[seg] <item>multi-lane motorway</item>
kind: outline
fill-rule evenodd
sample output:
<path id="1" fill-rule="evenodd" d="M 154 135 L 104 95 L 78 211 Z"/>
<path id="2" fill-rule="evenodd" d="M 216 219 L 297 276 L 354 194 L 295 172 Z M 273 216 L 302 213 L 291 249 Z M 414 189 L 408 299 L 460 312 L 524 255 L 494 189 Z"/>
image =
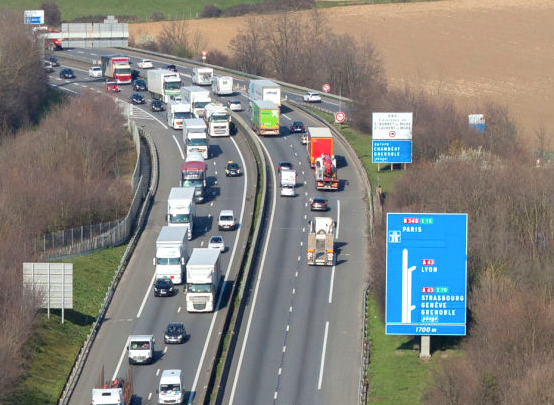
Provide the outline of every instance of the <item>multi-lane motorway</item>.
<path id="1" fill-rule="evenodd" d="M 362 307 L 362 290 L 367 278 L 366 208 L 363 199 L 362 182 L 341 144 L 335 141 L 335 154 L 344 158 L 339 160 L 340 192 L 323 194 L 329 199 L 331 210 L 325 214 L 335 218 L 337 261 L 334 267 L 313 267 L 305 265 L 308 220 L 316 215 L 309 210 L 309 198 L 316 195 L 312 172 L 308 164 L 306 150 L 298 135 L 289 134 L 287 128 L 293 120 L 301 120 L 307 126 L 320 126 L 317 121 L 300 111 L 283 108 L 281 119 L 281 136 L 261 138 L 267 159 L 271 161 L 273 183 L 269 189 L 273 196 L 266 225 L 264 243 L 256 261 L 255 276 L 247 291 L 248 303 L 241 321 L 239 338 L 232 350 L 232 363 L 224 372 L 218 404 L 318 404 L 357 404 L 360 366 Z M 157 403 L 156 389 L 162 369 L 179 368 L 184 371 L 187 401 L 199 402 L 197 394 L 204 390 L 211 363 L 208 358 L 221 330 L 222 317 L 217 311 L 212 314 L 187 314 L 181 285 L 177 295 L 170 298 L 154 298 L 150 289 L 154 273 L 152 262 L 155 240 L 160 229 L 165 223 L 166 201 L 170 188 L 178 185 L 180 165 L 183 159 L 182 132 L 166 128 L 164 113 L 150 113 L 147 107 L 134 106 L 132 117 L 152 135 L 160 157 L 160 183 L 147 224 L 107 314 L 71 399 L 74 404 L 90 403 L 91 393 L 100 369 L 104 366 L 106 378 L 126 373 L 127 366 L 124 347 L 129 334 L 153 333 L 156 339 L 156 361 L 151 365 L 133 367 L 135 394 L 142 404 Z M 245 221 L 251 217 L 254 175 L 253 158 L 240 135 L 228 138 L 210 138 L 209 181 L 209 202 L 197 206 L 197 229 L 192 246 L 205 246 L 210 234 L 219 233 L 213 221 L 221 209 L 233 209 Z M 227 287 L 234 281 L 238 254 L 245 244 L 245 227 L 223 234 L 229 249 L 223 255 L 223 269 L 229 272 Z M 298 174 L 297 196 L 293 198 L 279 197 L 275 166 L 282 160 L 292 161 Z M 50 82 L 78 92 L 85 86 L 104 93 L 103 82 L 86 78 L 86 64 L 63 59 L 65 63 L 76 70 L 77 80 L 68 83 L 59 79 L 55 71 Z M 168 346 L 163 343 L 163 330 L 170 321 L 184 321 L 189 337 L 185 344 Z M 236 160 L 246 169 L 246 175 L 239 178 L 225 178 L 224 165 L 229 160 Z M 109 50 L 77 50 L 63 51 L 82 60 L 98 59 L 100 54 L 110 54 Z M 191 66 L 176 63 L 185 82 L 190 81 Z M 130 86 L 120 86 L 124 89 L 117 97 L 127 100 L 131 92 Z M 235 94 L 246 105 L 247 96 Z M 155 61 L 155 66 L 162 66 L 166 61 Z M 242 117 L 249 122 L 248 112 L 243 112 Z M 337 110 L 336 106 L 329 104 L 326 108 Z M 225 295 L 220 306 L 226 306 Z"/>

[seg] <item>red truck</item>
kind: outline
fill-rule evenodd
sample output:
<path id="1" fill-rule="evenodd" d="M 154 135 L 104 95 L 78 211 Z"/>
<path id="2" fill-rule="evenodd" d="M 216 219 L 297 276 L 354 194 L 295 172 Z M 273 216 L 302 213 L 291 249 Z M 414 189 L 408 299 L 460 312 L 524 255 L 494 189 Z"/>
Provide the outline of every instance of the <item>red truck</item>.
<path id="1" fill-rule="evenodd" d="M 324 154 L 316 158 L 316 161 L 314 171 L 316 187 L 317 190 L 327 190 L 336 191 L 338 190 L 339 182 L 337 174 L 336 161 L 334 156 Z"/>
<path id="2" fill-rule="evenodd" d="M 130 84 L 132 80 L 131 75 L 130 58 L 127 56 L 115 55 L 110 56 L 101 56 L 102 75 L 108 79 L 108 80 L 116 82 L 118 84 Z"/>
<path id="3" fill-rule="evenodd" d="M 181 187 L 194 187 L 195 190 L 194 195 L 194 199 L 196 203 L 203 203 L 205 199 L 205 195 L 204 191 L 206 186 L 206 165 L 200 153 L 196 152 L 187 153 L 187 160 L 182 164 L 181 173 Z"/>
<path id="4" fill-rule="evenodd" d="M 308 158 L 312 168 L 314 168 L 316 163 L 316 159 L 322 155 L 333 156 L 333 138 L 330 129 L 326 127 L 308 127 L 307 134 L 307 142 Z"/>

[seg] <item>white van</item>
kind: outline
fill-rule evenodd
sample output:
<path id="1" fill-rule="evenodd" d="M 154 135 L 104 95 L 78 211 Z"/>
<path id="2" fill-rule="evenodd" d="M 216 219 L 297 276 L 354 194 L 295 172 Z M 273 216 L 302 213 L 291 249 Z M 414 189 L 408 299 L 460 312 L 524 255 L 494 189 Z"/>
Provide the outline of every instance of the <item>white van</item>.
<path id="1" fill-rule="evenodd" d="M 159 395 L 158 404 L 178 404 L 182 403 L 184 398 L 182 369 L 172 369 L 170 370 L 163 370 L 160 380 L 159 389 L 157 390 Z"/>
<path id="2" fill-rule="evenodd" d="M 146 364 L 152 363 L 154 355 L 154 340 L 153 335 L 130 335 L 128 342 L 128 356 L 129 364 Z"/>
<path id="3" fill-rule="evenodd" d="M 197 152 L 201 154 L 204 160 L 209 158 L 208 150 L 208 141 L 206 132 L 207 128 L 206 124 L 203 119 L 195 118 L 185 119 L 183 125 L 183 141 L 185 145 L 187 157 L 191 152 Z"/>

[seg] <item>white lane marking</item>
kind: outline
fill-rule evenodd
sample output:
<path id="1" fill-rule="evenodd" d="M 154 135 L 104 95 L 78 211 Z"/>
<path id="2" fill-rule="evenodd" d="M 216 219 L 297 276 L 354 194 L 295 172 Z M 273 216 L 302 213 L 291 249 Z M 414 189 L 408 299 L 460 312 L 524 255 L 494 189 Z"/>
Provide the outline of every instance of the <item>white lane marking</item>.
<path id="1" fill-rule="evenodd" d="M 276 400 L 278 396 L 278 392 L 276 391 L 275 390 L 274 396 L 274 400 Z"/>
<path id="2" fill-rule="evenodd" d="M 281 117 L 283 117 L 290 121 L 291 121 L 291 118 L 288 117 L 284 114 L 282 114 Z"/>
<path id="3" fill-rule="evenodd" d="M 219 292 L 218 298 L 204 346 L 198 367 L 188 400 L 188 404 L 191 404 L 195 394 L 200 374 L 214 327 L 217 316 L 220 311 L 219 310 L 224 290 L 222 287 Z M 244 158 L 235 140 L 230 138 L 239 154 L 244 171 L 244 187 L 242 201 L 242 206 L 239 221 L 240 225 L 243 223 L 243 219 L 245 207 L 247 187 L 248 187 L 247 179 L 248 175 Z M 240 232 L 244 228 L 240 227 L 238 232 L 236 232 L 233 249 L 226 272 L 224 281 L 229 281 L 229 275 L 238 243 L 237 243 Z M 262 266 L 265 259 L 265 251 L 264 253 L 264 258 L 262 261 Z M 270 230 L 273 221 L 271 220 L 270 225 Z M 230 404 L 232 404 L 232 399 Z"/>
<path id="4" fill-rule="evenodd" d="M 156 376 L 158 376 L 160 371 L 160 369 L 157 369 L 156 374 Z"/>
<path id="5" fill-rule="evenodd" d="M 148 396 L 148 400 L 150 400 L 152 396 L 152 395 L 151 391 Z"/>
<path id="6" fill-rule="evenodd" d="M 285 353 L 286 351 L 286 346 L 287 345 L 283 346 L 282 352 Z"/>
<path id="7" fill-rule="evenodd" d="M 278 375 L 281 375 L 282 371 L 282 370 L 281 366 L 278 370 Z"/>
<path id="8" fill-rule="evenodd" d="M 96 53 L 90 53 L 90 55 L 94 56 L 98 56 L 97 55 Z"/>
<path id="9" fill-rule="evenodd" d="M 300 246 L 303 246 L 303 241 L 301 241 L 300 244 Z"/>
<path id="10" fill-rule="evenodd" d="M 112 378 L 112 381 L 116 379 L 124 357 L 127 351 L 128 339 L 128 337 L 125 342 L 125 344 L 122 353 L 120 357 Z"/>
<path id="11" fill-rule="evenodd" d="M 297 270 L 295 273 L 295 277 L 298 277 L 298 273 L 299 274 Z"/>
<path id="12" fill-rule="evenodd" d="M 201 241 L 200 247 L 201 246 L 202 247 L 204 243 L 204 241 Z"/>
<path id="13" fill-rule="evenodd" d="M 215 172 L 215 175 L 217 175 L 217 169 Z"/>
<path id="14" fill-rule="evenodd" d="M 291 306 L 289 306 L 289 313 L 293 311 L 293 307 Z"/>
<path id="15" fill-rule="evenodd" d="M 172 135 L 173 138 L 178 147 L 180 153 L 183 160 L 185 159 L 182 148 L 181 147 L 179 143 L 177 137 L 176 139 L 175 135 Z"/>
<path id="16" fill-rule="evenodd" d="M 340 216 L 340 200 L 337 200 L 337 213 L 336 230 L 336 234 L 335 238 L 338 239 L 339 235 Z"/>
<path id="17" fill-rule="evenodd" d="M 318 386 L 318 390 L 321 390 L 322 382 L 324 367 L 325 356 L 327 340 L 329 323 L 327 320 L 325 327 L 324 339 L 323 344 L 321 359 L 321 363 L 319 377 Z"/>
<path id="18" fill-rule="evenodd" d="M 183 307 L 179 306 L 177 312 L 180 313 L 182 308 Z"/>
<path id="19" fill-rule="evenodd" d="M 332 268 L 330 284 L 329 295 L 328 301 L 331 305 L 332 301 L 333 289 L 334 283 L 335 269 L 335 265 L 333 265 Z"/>
<path id="20" fill-rule="evenodd" d="M 169 347 L 165 346 L 163 352 L 165 355 L 167 352 L 167 348 Z"/>
<path id="21" fill-rule="evenodd" d="M 272 205 L 271 215 L 269 225 L 269 232 L 263 252 L 260 267 L 260 271 L 256 283 L 254 294 L 246 328 L 243 342 L 240 353 L 236 372 L 228 405 L 233 405 L 234 398 L 244 356 L 251 326 L 254 312 L 258 296 L 261 279 L 263 274 L 266 257 L 272 230 L 276 207 L 276 203 Z M 269 152 L 263 143 L 261 144 L 270 162 L 270 165 L 273 176 L 273 201 L 276 202 L 276 193 L 277 187 L 276 181 L 275 166 L 273 161 Z"/>
<path id="22" fill-rule="evenodd" d="M 295 295 L 295 289 L 292 290 L 292 295 Z"/>
<path id="23" fill-rule="evenodd" d="M 76 51 L 76 53 L 82 54 L 86 53 L 83 51 Z"/>
<path id="24" fill-rule="evenodd" d="M 304 215 L 304 220 L 308 219 L 307 218 L 307 214 Z"/>
<path id="25" fill-rule="evenodd" d="M 139 318 L 145 305 L 147 299 L 150 293 L 152 286 L 153 285 L 155 280 L 156 273 L 154 270 L 154 273 L 148 288 L 146 292 L 141 305 L 138 312 L 136 317 Z"/>
<path id="26" fill-rule="evenodd" d="M 303 227 L 302 230 L 303 234 L 305 231 L 305 227 Z"/>
<path id="27" fill-rule="evenodd" d="M 299 262 L 301 258 L 301 257 L 299 254 L 298 259 Z"/>

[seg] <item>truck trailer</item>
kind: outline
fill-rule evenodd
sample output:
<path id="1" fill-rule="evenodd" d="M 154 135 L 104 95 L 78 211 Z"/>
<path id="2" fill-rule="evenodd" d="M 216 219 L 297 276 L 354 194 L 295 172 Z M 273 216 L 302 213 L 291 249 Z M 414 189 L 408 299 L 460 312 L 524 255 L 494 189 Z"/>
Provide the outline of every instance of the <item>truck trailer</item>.
<path id="1" fill-rule="evenodd" d="M 222 96 L 225 95 L 231 95 L 234 93 L 233 88 L 233 78 L 230 76 L 218 76 L 213 78 L 212 85 L 212 92 L 216 95 Z"/>
<path id="2" fill-rule="evenodd" d="M 188 240 L 192 240 L 194 229 L 194 206 L 193 202 L 194 196 L 194 188 L 184 187 L 173 187 L 170 192 L 167 204 L 167 226 L 178 226 L 186 229 Z"/>
<path id="3" fill-rule="evenodd" d="M 160 100 L 168 104 L 170 100 L 174 99 L 180 95 L 181 79 L 179 73 L 163 69 L 149 69 L 147 72 L 147 83 L 149 92 L 152 98 Z"/>
<path id="4" fill-rule="evenodd" d="M 334 219 L 327 217 L 314 217 L 312 221 L 309 222 L 309 228 L 307 252 L 307 261 L 308 265 L 323 265 L 330 266 L 334 264 Z"/>
<path id="5" fill-rule="evenodd" d="M 265 79 L 258 80 L 251 80 L 249 83 L 248 96 L 250 101 L 257 100 L 271 101 L 272 102 L 279 107 L 281 106 L 281 87 L 277 84 L 272 81 Z"/>
<path id="6" fill-rule="evenodd" d="M 307 144 L 308 158 L 312 168 L 314 168 L 316 163 L 316 159 L 322 155 L 333 156 L 333 138 L 330 129 L 326 127 L 308 127 L 307 132 Z"/>
<path id="7" fill-rule="evenodd" d="M 211 85 L 213 80 L 213 69 L 208 67 L 194 67 L 191 80 L 193 84 L 205 86 L 206 85 Z"/>
<path id="8" fill-rule="evenodd" d="M 181 284 L 184 282 L 183 277 L 185 265 L 187 258 L 187 229 L 183 227 L 173 226 L 163 226 L 156 241 L 156 255 L 152 262 L 156 267 L 155 278 L 170 278 L 174 284 Z"/>
<path id="9" fill-rule="evenodd" d="M 194 248 L 186 266 L 187 285 L 186 296 L 186 306 L 188 312 L 214 312 L 215 306 L 220 283 L 221 274 L 219 256 L 220 252 L 218 249 L 206 248 Z"/>
<path id="10" fill-rule="evenodd" d="M 191 111 L 195 114 L 198 119 L 203 117 L 205 106 L 210 103 L 211 99 L 209 90 L 204 89 L 198 86 L 186 86 L 181 88 L 181 102 L 190 104 Z"/>
<path id="11" fill-rule="evenodd" d="M 255 100 L 250 101 L 251 109 L 251 115 L 252 129 L 259 135 L 279 135 L 279 124 L 280 108 L 271 101 Z"/>
<path id="12" fill-rule="evenodd" d="M 102 75 L 109 80 L 117 83 L 118 84 L 130 84 L 132 80 L 131 75 L 130 59 L 128 56 L 120 55 L 112 55 L 110 56 L 101 56 L 101 61 Z"/>
<path id="13" fill-rule="evenodd" d="M 220 136 L 230 136 L 229 125 L 231 118 L 229 111 L 226 107 L 221 104 L 212 102 L 206 106 L 204 113 L 204 119 L 208 128 L 208 134 L 213 137 Z"/>
<path id="14" fill-rule="evenodd" d="M 197 153 L 201 154 L 204 160 L 208 159 L 209 155 L 208 147 L 208 141 L 206 133 L 207 127 L 203 119 L 197 118 L 184 119 L 183 132 L 183 142 L 185 146 L 187 156 L 191 153 L 197 152 Z"/>
<path id="15" fill-rule="evenodd" d="M 197 152 L 192 152 L 187 155 L 185 161 L 182 165 L 181 170 L 181 186 L 184 188 L 192 188 L 194 191 L 194 199 L 195 203 L 203 203 L 205 200 L 205 189 L 207 184 L 206 179 L 206 169 L 207 167 L 201 154 Z"/>

